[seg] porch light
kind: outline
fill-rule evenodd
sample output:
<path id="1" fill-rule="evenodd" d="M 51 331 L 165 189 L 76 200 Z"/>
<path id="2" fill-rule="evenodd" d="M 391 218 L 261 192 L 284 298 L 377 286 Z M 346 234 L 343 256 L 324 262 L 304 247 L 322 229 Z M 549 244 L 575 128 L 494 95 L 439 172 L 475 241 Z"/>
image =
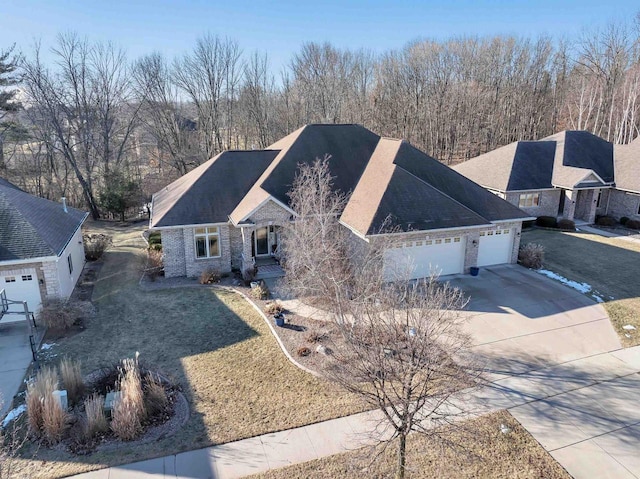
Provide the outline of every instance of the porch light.
<path id="1" fill-rule="evenodd" d="M 476 239 L 472 240 L 472 242 L 473 246 L 477 246 L 478 245 L 478 241 Z"/>

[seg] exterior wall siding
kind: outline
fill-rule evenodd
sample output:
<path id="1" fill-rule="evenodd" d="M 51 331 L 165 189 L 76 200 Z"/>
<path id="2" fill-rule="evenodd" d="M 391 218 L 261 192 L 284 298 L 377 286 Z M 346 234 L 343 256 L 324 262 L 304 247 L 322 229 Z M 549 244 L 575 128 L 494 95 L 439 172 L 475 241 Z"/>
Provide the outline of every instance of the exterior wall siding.
<path id="1" fill-rule="evenodd" d="M 533 217 L 544 216 L 557 216 L 559 205 L 561 190 L 546 190 L 538 191 L 534 190 L 526 192 L 522 192 L 522 194 L 529 193 L 539 193 L 539 206 L 519 208 L 521 209 Z M 506 200 L 517 207 L 519 207 L 519 203 L 520 193 L 508 192 L 506 195 Z"/>
<path id="2" fill-rule="evenodd" d="M 81 229 L 79 228 L 62 253 L 56 263 L 58 286 L 57 296 L 65 299 L 70 297 L 81 274 L 85 263 L 84 248 Z M 68 257 L 71 257 L 73 269 L 71 273 L 69 272 Z"/>
<path id="3" fill-rule="evenodd" d="M 640 219 L 640 215 L 638 215 L 638 210 L 640 206 L 640 195 L 631 194 L 617 189 L 611 189 L 609 195 L 607 213 L 608 214 L 618 219 L 624 216 L 635 219 Z"/>

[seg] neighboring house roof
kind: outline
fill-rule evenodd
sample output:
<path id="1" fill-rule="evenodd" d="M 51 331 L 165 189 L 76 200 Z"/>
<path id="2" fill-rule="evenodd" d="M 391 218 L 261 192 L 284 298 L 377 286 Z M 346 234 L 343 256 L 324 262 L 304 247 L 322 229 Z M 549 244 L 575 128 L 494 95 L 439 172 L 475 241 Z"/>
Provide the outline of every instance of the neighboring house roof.
<path id="1" fill-rule="evenodd" d="M 77 230 L 89 214 L 69 206 L 66 213 L 60 203 L 37 197 L 27 193 L 5 180 L 0 178 L 0 261 L 21 260 L 60 255 Z"/>
<path id="2" fill-rule="evenodd" d="M 611 143 L 585 131 L 564 131 L 538 141 L 518 141 L 484 154 L 453 167 L 457 171 L 487 188 L 503 191 L 520 191 L 544 189 L 559 187 L 570 189 L 614 183 L 614 170 L 613 147 Z"/>
<path id="3" fill-rule="evenodd" d="M 152 208 L 151 228 L 181 225 L 215 223 L 226 223 L 230 213 L 246 195 L 249 190 L 279 152 L 278 150 L 257 150 L 253 151 L 226 151 L 209 160 L 153 195 Z"/>
<path id="4" fill-rule="evenodd" d="M 270 199 L 288 208 L 288 194 L 300 165 L 329 155 L 329 169 L 334 178 L 333 188 L 350 196 L 340 221 L 363 235 L 378 233 L 388 217 L 391 221 L 390 226 L 399 228 L 403 231 L 437 229 L 489 224 L 493 221 L 528 218 L 527 214 L 403 141 L 383 138 L 359 125 L 307 125 L 275 143 L 263 152 L 233 152 L 236 156 L 228 159 L 224 170 L 216 168 L 224 153 L 173 183 L 154 196 L 151 226 L 158 227 L 222 221 L 226 214 L 235 225 L 242 224 L 257 209 Z M 219 200 L 219 194 L 225 194 L 223 188 L 229 188 L 232 197 L 225 203 Z M 191 191 L 200 180 L 202 184 L 198 192 Z M 261 159 L 259 163 L 248 159 L 250 155 Z M 208 185 L 222 183 L 219 190 Z"/>
<path id="5" fill-rule="evenodd" d="M 636 193 L 640 193 L 640 137 L 626 145 L 615 145 L 615 162 L 616 188 L 619 189 Z"/>

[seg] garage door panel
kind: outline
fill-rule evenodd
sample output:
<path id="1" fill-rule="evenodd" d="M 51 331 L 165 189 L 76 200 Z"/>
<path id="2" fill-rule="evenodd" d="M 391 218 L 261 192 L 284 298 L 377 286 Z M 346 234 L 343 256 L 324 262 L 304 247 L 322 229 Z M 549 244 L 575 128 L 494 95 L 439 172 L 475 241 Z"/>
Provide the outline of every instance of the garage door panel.
<path id="1" fill-rule="evenodd" d="M 461 236 L 431 240 L 422 240 L 407 242 L 387 251 L 386 256 L 387 279 L 404 278 L 408 275 L 411 279 L 427 277 L 434 273 L 444 275 L 461 273 L 464 266 L 464 242 Z"/>
<path id="2" fill-rule="evenodd" d="M 28 270 L 24 270 L 17 274 L 12 273 L 8 274 L 4 272 L 0 274 L 0 288 L 5 290 L 7 299 L 14 301 L 27 301 L 29 311 L 37 312 L 41 305 L 41 297 L 35 268 Z M 9 308 L 9 312 L 24 312 L 22 304 L 12 304 Z"/>
<path id="3" fill-rule="evenodd" d="M 502 229 L 496 230 L 481 231 L 479 239 L 478 266 L 485 266 L 510 263 L 513 245 L 513 229 Z"/>

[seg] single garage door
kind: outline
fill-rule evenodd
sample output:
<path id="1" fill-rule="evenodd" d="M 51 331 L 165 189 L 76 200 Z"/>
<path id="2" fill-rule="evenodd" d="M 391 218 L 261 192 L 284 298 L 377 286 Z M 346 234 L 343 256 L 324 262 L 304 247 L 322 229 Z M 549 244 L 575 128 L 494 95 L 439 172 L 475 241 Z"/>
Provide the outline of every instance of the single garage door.
<path id="1" fill-rule="evenodd" d="M 480 231 L 478 258 L 478 266 L 483 266 L 510 263 L 513 245 L 513 229 L 499 229 L 499 230 Z"/>
<path id="2" fill-rule="evenodd" d="M 404 276 L 409 269 L 410 279 L 429 277 L 433 272 L 442 275 L 455 274 L 463 272 L 465 254 L 463 237 L 456 237 L 428 240 L 421 240 L 405 242 L 387 251 L 385 257 L 387 278 L 392 279 Z"/>
<path id="3" fill-rule="evenodd" d="M 41 297 L 35 269 L 22 270 L 22 274 L 12 274 L 0 273 L 0 289 L 5 289 L 7 299 L 15 301 L 27 301 L 29 310 L 33 312 L 37 312 L 41 305 Z M 13 311 L 20 312 L 24 311 L 22 305 L 14 305 L 10 306 L 9 311 Z"/>

